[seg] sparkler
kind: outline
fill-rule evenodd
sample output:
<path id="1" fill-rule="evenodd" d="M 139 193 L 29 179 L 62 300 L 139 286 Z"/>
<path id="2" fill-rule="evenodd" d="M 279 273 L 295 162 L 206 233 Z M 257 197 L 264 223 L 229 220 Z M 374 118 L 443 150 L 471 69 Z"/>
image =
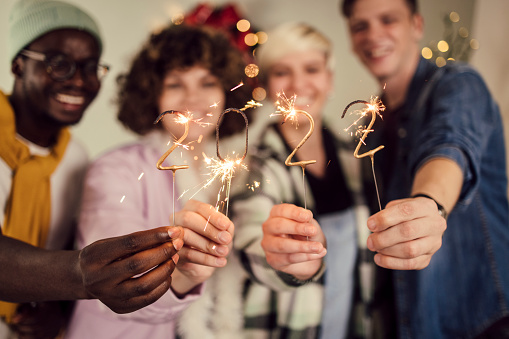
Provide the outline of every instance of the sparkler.
<path id="1" fill-rule="evenodd" d="M 241 163 L 247 155 L 248 147 L 248 121 L 247 117 L 243 111 L 248 108 L 261 106 L 262 105 L 251 100 L 243 109 L 230 108 L 225 110 L 219 115 L 216 127 L 216 152 L 217 156 L 220 161 L 216 162 L 214 166 L 211 167 L 213 175 L 212 181 L 219 176 L 223 184 L 222 189 L 226 186 L 226 211 L 225 215 L 228 216 L 229 201 L 231 182 L 236 167 L 241 166 L 245 168 L 247 167 Z M 242 115 L 246 124 L 245 143 L 245 149 L 242 157 L 234 160 L 228 158 L 224 159 L 220 154 L 219 149 L 219 126 L 222 117 L 229 112 L 234 112 Z M 218 195 L 218 200 L 221 193 L 221 190 Z"/>
<path id="2" fill-rule="evenodd" d="M 382 209 L 381 206 L 380 199 L 376 177 L 374 169 L 374 154 L 385 147 L 381 145 L 360 155 L 358 153 L 361 146 L 363 143 L 365 146 L 365 139 L 369 133 L 373 132 L 372 127 L 376 119 L 377 115 L 381 117 L 380 111 L 384 111 L 385 107 L 379 98 L 375 96 L 370 99 L 370 102 L 363 100 L 357 100 L 352 102 L 346 106 L 341 117 L 343 118 L 350 107 L 354 105 L 359 103 L 364 104 L 367 106 L 365 109 L 360 111 L 361 116 L 351 125 L 345 130 L 347 130 L 354 125 L 369 113 L 371 113 L 371 118 L 370 122 L 366 128 L 361 127 L 358 131 L 362 133 L 362 137 L 360 139 L 354 152 L 354 157 L 360 159 L 369 156 L 371 160 L 372 167 L 372 171 L 376 190 L 378 202 L 380 210 Z"/>
<path id="3" fill-rule="evenodd" d="M 164 161 L 174 149 L 181 145 L 183 140 L 185 140 L 188 134 L 189 130 L 189 122 L 190 118 L 178 111 L 170 110 L 164 112 L 160 114 L 154 122 L 156 124 L 167 114 L 176 114 L 178 118 L 177 119 L 177 123 L 184 124 L 185 128 L 183 135 L 176 141 L 174 143 L 171 148 L 166 151 L 159 159 L 156 166 L 159 170 L 171 170 L 173 175 L 173 207 L 172 205 L 173 213 L 173 226 L 175 226 L 175 185 L 176 187 L 175 178 L 175 174 L 177 170 L 182 169 L 186 169 L 190 167 L 186 165 L 181 165 L 163 166 L 162 164 Z"/>
<path id="4" fill-rule="evenodd" d="M 282 124 L 289 120 L 293 122 L 297 122 L 297 114 L 303 114 L 308 119 L 310 123 L 310 127 L 306 135 L 302 139 L 299 143 L 289 155 L 285 161 L 285 166 L 300 166 L 302 169 L 302 179 L 304 190 L 304 208 L 307 208 L 307 195 L 305 181 L 305 170 L 306 166 L 312 164 L 316 163 L 316 160 L 306 160 L 295 162 L 291 161 L 297 150 L 301 148 L 303 144 L 307 141 L 312 134 L 314 130 L 314 121 L 311 115 L 307 112 L 303 110 L 296 110 L 294 106 L 296 98 L 295 94 L 291 98 L 287 98 L 283 92 L 278 94 L 278 98 L 281 99 L 276 102 L 277 109 L 276 113 L 279 113 L 283 115 L 283 120 Z"/>

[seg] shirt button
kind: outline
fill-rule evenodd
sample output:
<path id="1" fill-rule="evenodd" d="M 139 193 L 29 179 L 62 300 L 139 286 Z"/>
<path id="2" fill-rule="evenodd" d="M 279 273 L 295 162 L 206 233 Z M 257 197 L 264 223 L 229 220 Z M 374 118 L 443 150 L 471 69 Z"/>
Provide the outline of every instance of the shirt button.
<path id="1" fill-rule="evenodd" d="M 402 128 L 399 128 L 398 131 L 398 135 L 400 139 L 402 139 L 406 137 L 407 136 L 407 132 L 406 129 Z"/>

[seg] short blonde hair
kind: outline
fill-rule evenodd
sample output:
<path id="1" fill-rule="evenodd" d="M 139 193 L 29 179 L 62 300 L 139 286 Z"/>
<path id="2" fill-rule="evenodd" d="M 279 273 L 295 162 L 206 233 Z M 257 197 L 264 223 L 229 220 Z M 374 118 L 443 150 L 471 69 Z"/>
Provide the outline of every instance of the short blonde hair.
<path id="1" fill-rule="evenodd" d="M 325 55 L 327 68 L 332 71 L 334 62 L 332 55 L 332 43 L 325 35 L 313 27 L 305 23 L 289 22 L 280 25 L 268 32 L 268 40 L 256 50 L 255 55 L 260 71 L 260 79 L 262 83 L 266 84 L 266 75 L 269 68 L 280 58 L 290 53 L 307 51 L 308 50 L 317 50 L 322 51 Z"/>

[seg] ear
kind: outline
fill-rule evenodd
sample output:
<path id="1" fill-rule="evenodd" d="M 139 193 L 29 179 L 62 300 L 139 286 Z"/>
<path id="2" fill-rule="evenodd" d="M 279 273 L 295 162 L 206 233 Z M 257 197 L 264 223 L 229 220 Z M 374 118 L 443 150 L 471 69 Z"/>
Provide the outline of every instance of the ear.
<path id="1" fill-rule="evenodd" d="M 23 76 L 24 68 L 24 62 L 22 58 L 18 56 L 12 61 L 11 67 L 11 71 L 14 75 L 16 78 L 20 78 Z"/>
<path id="2" fill-rule="evenodd" d="M 417 13 L 415 14 L 414 14 L 412 19 L 413 21 L 414 29 L 414 33 L 416 41 L 419 42 L 422 38 L 424 34 L 424 20 L 421 14 Z"/>

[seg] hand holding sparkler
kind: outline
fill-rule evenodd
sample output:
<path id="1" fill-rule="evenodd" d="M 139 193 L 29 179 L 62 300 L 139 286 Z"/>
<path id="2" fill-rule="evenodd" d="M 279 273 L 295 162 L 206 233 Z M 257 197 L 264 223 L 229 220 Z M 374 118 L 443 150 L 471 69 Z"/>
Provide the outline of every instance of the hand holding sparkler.
<path id="1" fill-rule="evenodd" d="M 226 258 L 231 249 L 234 232 L 234 225 L 226 216 L 219 212 L 211 205 L 194 200 L 189 200 L 181 210 L 175 214 L 176 223 L 184 228 L 184 245 L 179 252 L 179 259 L 176 270 L 173 275 L 172 289 L 178 295 L 183 295 L 189 291 L 194 287 L 208 279 L 212 274 L 216 268 L 225 266 L 227 262 Z M 205 223 L 209 226 L 204 228 Z"/>
<path id="2" fill-rule="evenodd" d="M 275 270 L 281 271 L 291 275 L 300 280 L 307 280 L 316 274 L 321 267 L 323 258 L 327 252 L 325 246 L 326 242 L 324 234 L 317 222 L 313 217 L 312 212 L 292 204 L 280 204 L 272 207 L 269 218 L 263 224 L 263 236 L 261 245 L 266 255 L 267 261 Z"/>

